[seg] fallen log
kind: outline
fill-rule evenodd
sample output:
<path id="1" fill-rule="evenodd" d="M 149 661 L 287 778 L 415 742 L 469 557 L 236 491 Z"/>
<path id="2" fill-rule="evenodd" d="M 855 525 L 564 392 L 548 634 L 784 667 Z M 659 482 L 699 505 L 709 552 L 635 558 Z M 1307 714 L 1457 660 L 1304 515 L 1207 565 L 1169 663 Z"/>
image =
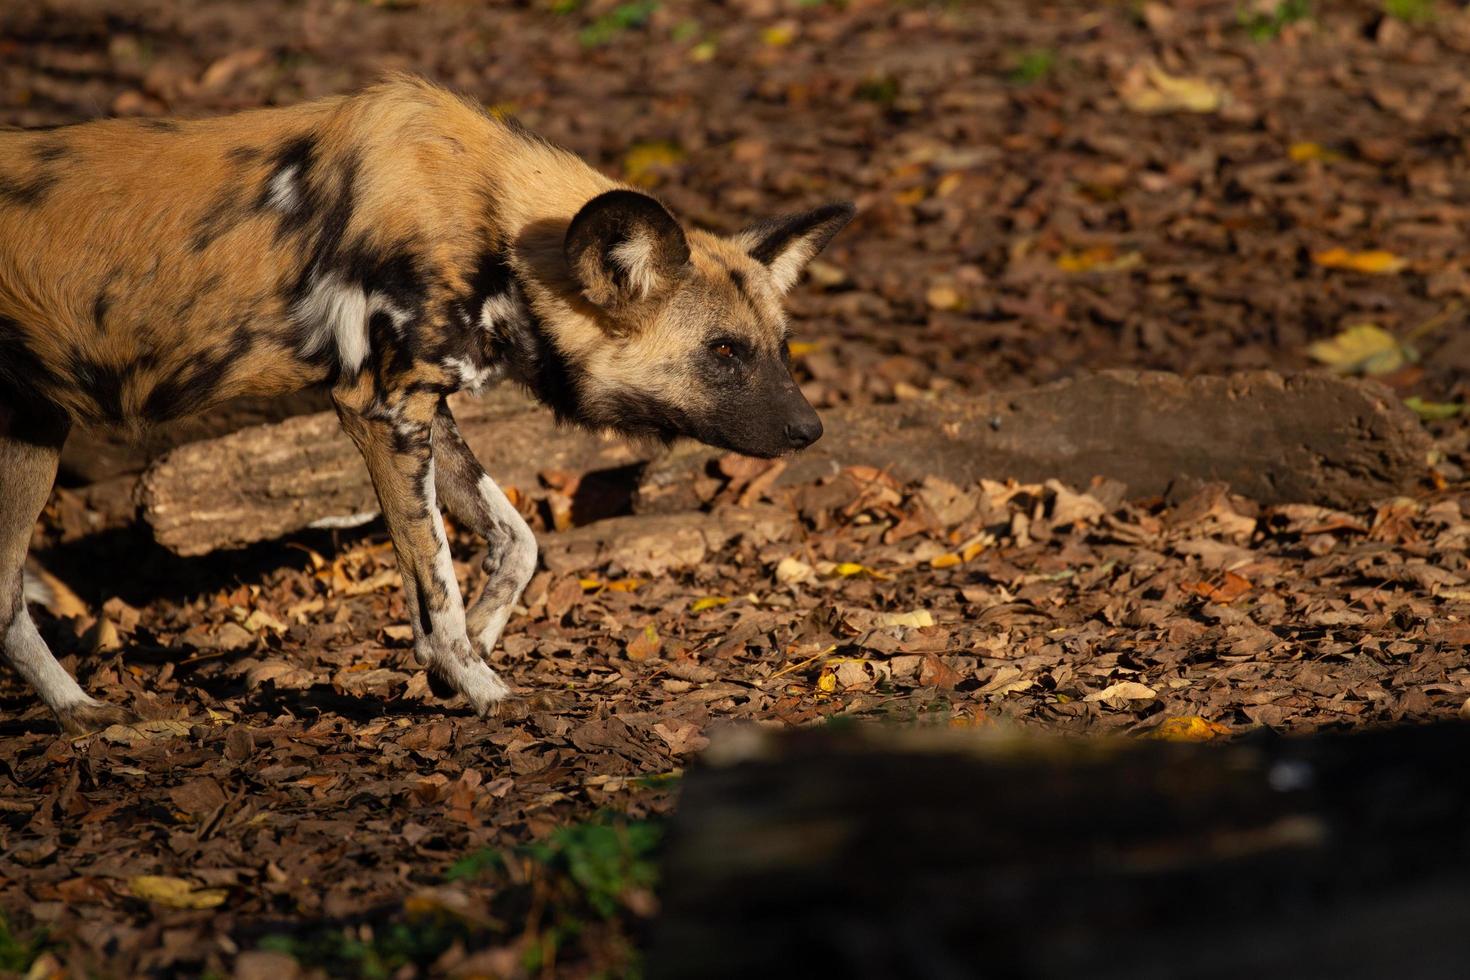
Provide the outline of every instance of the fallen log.
<path id="1" fill-rule="evenodd" d="M 1415 415 L 1393 393 L 1375 383 L 1316 374 L 1284 376 L 1267 371 L 1189 378 L 1162 372 L 1108 371 L 1021 391 L 887 405 L 857 406 L 826 414 L 827 432 L 818 443 L 792 461 L 775 485 L 804 483 L 857 462 L 882 469 L 903 481 L 934 475 L 962 484 L 982 477 L 1037 482 L 1052 478 L 1082 488 L 1098 475 L 1126 484 L 1130 496 L 1187 495 L 1207 483 L 1220 482 L 1261 503 L 1307 502 L 1346 507 L 1407 491 L 1426 476 L 1431 440 Z M 693 477 L 706 470 L 713 455 L 698 447 L 682 447 L 647 467 L 636 503 L 640 511 L 679 511 L 693 505 Z"/>
<path id="2" fill-rule="evenodd" d="M 280 423 L 247 428 L 222 437 L 183 445 L 158 458 L 143 476 L 141 491 L 143 512 L 159 543 L 186 557 L 272 538 L 311 526 L 348 527 L 376 516 L 377 504 L 368 475 L 355 448 L 341 432 L 334 412 L 299 416 Z M 457 397 L 450 402 L 469 446 L 504 487 L 535 487 L 538 473 L 547 470 L 589 471 L 614 468 L 637 461 L 634 452 L 618 439 L 558 427 L 549 412 L 531 408 L 523 397 L 506 387 L 483 398 Z"/>
<path id="3" fill-rule="evenodd" d="M 1470 783 L 1444 775 L 1459 769 L 1470 746 L 1470 727 L 1447 724 L 1425 728 L 1220 745 L 1026 740 L 938 730 L 732 732 L 710 745 L 706 764 L 686 774 L 666 853 L 648 976 L 1087 977 L 1292 976 L 1348 978 L 1461 976 L 1470 956 L 1470 832 Z"/>
<path id="4" fill-rule="evenodd" d="M 1424 477 L 1430 440 L 1415 416 L 1385 389 L 1373 383 L 1316 375 L 1286 377 L 1266 372 L 1188 379 L 1159 372 L 1107 372 L 1023 391 L 838 409 L 825 413 L 826 435 L 816 446 L 794 459 L 777 482 L 797 484 L 857 463 L 882 468 L 905 480 L 933 474 L 961 484 L 982 477 L 1036 481 L 1052 478 L 1083 487 L 1096 475 L 1123 482 L 1135 497 L 1190 490 L 1204 483 L 1221 482 L 1261 502 L 1308 502 L 1349 506 L 1407 491 Z M 314 525 L 342 525 L 372 517 L 377 507 L 362 463 L 328 412 L 178 447 L 155 462 L 143 478 L 143 512 L 161 544 L 190 556 L 265 539 Z M 454 409 L 469 445 L 502 484 L 530 491 L 547 469 L 584 473 L 623 467 L 649 459 L 618 440 L 555 426 L 549 414 L 509 389 L 485 399 L 456 398 Z M 701 503 L 694 484 L 717 454 L 698 446 L 681 446 L 645 467 L 634 506 L 639 512 L 668 513 L 693 509 Z"/>

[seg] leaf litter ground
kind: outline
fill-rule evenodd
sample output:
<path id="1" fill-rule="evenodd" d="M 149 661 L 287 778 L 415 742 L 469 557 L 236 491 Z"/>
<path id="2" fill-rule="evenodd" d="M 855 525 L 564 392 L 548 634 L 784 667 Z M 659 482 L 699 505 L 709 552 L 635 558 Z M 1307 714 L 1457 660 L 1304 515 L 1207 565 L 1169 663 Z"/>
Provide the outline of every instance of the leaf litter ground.
<path id="1" fill-rule="evenodd" d="M 201 114 L 346 90 L 393 66 L 419 70 L 468 91 L 714 227 L 840 195 L 858 200 L 863 215 L 795 297 L 799 373 L 817 405 L 945 397 L 1121 364 L 1202 372 L 1254 367 L 1367 371 L 1434 411 L 1440 459 L 1421 493 L 1344 513 L 1303 504 L 1265 508 L 1214 486 L 1169 500 L 1132 500 L 1120 486 L 900 484 L 860 468 L 818 484 L 774 489 L 764 466 L 728 459 L 704 481 L 701 526 L 739 530 L 690 537 L 681 521 L 588 551 L 544 529 L 549 515 L 527 500 L 546 560 L 494 660 L 525 694 L 502 718 L 483 722 L 433 698 L 414 664 L 394 564 L 382 533 L 317 534 L 198 561 L 169 558 L 135 529 L 90 536 L 77 494 L 59 491 L 36 536 L 52 567 L 93 609 L 42 627 L 89 691 L 135 706 L 149 722 L 66 741 L 12 677 L 0 680 L 0 969 L 288 977 L 298 962 L 332 976 L 627 972 L 656 907 L 651 862 L 682 771 L 721 724 L 813 725 L 836 719 L 1197 738 L 1366 726 L 1455 716 L 1470 694 L 1470 516 L 1464 418 L 1470 350 L 1458 305 L 1470 291 L 1462 233 L 1469 183 L 1458 145 L 1470 16 L 1450 9 L 1412 25 L 1366 2 L 1246 24 L 1236 3 L 1169 6 L 813 4 L 535 5 L 502 10 L 451 4 L 131 4 L 126 16 L 77 0 L 6 15 L 3 119 L 38 126 L 110 112 Z M 477 542 L 454 534 L 463 580 L 475 583 Z"/>

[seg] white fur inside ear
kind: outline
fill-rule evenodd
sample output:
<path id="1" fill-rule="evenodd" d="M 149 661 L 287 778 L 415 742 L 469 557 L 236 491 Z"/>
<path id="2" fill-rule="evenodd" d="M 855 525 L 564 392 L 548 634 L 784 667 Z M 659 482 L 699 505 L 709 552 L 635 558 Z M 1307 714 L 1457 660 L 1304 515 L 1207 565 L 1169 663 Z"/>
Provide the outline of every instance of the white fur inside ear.
<path id="1" fill-rule="evenodd" d="M 656 265 L 656 242 L 652 236 L 646 233 L 635 233 L 611 249 L 608 256 L 624 272 L 631 294 L 638 299 L 646 299 L 658 289 L 660 277 Z"/>
<path id="2" fill-rule="evenodd" d="M 771 261 L 768 267 L 777 289 L 783 293 L 789 291 L 798 281 L 802 270 L 815 255 L 813 243 L 809 237 L 794 239 L 790 245 Z"/>

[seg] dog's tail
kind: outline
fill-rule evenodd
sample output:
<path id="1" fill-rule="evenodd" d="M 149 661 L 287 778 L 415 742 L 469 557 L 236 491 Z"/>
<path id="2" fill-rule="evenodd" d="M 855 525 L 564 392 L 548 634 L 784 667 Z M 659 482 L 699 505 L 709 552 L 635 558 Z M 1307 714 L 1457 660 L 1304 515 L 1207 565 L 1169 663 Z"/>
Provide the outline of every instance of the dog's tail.
<path id="1" fill-rule="evenodd" d="M 80 617 L 89 614 L 88 606 L 66 584 L 48 571 L 33 558 L 28 556 L 23 571 L 23 595 L 26 602 L 41 606 L 57 617 Z"/>

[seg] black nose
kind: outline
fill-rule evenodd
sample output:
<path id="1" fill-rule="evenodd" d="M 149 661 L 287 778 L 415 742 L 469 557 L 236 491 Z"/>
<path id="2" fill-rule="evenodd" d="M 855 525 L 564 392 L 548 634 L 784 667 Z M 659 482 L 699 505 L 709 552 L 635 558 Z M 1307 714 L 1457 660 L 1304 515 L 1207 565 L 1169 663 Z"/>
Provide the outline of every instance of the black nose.
<path id="1" fill-rule="evenodd" d="M 810 417 L 787 423 L 785 427 L 785 434 L 791 446 L 795 449 L 799 450 L 811 445 L 819 439 L 823 433 L 823 427 L 819 418 L 813 413 Z"/>

